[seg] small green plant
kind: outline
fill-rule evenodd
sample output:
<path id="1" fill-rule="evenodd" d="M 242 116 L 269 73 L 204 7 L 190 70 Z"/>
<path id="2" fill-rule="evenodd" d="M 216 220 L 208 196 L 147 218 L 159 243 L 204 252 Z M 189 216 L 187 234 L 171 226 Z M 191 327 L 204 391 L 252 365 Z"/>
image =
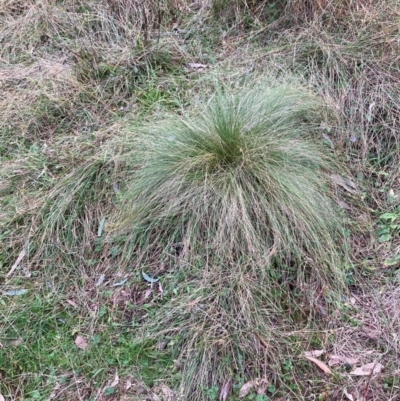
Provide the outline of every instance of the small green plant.
<path id="1" fill-rule="evenodd" d="M 399 235 L 400 231 L 400 207 L 397 207 L 394 211 L 385 213 L 379 216 L 378 223 L 378 228 L 376 232 L 380 242 L 384 242 L 391 241 L 394 237 Z"/>
<path id="2" fill-rule="evenodd" d="M 219 388 L 216 386 L 215 386 L 208 388 L 205 392 L 206 396 L 211 400 L 209 401 L 216 401 L 218 400 L 218 396 Z"/>

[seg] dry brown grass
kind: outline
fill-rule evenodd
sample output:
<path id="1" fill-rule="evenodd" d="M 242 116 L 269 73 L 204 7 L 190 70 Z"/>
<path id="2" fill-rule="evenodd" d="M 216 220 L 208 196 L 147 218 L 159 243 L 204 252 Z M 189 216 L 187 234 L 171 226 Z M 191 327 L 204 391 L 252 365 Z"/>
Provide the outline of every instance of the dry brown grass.
<path id="1" fill-rule="evenodd" d="M 347 22 L 348 18 L 359 20 L 364 12 L 368 12 L 373 9 L 375 4 L 374 0 L 292 0 L 285 10 L 294 18 L 304 22 L 327 22 L 339 24 L 345 22 Z"/>

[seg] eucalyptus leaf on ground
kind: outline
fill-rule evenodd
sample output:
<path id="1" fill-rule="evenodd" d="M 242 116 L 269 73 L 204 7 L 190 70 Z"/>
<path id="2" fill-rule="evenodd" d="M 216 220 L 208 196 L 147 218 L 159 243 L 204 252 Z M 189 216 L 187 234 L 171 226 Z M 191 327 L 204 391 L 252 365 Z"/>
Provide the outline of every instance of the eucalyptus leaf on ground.
<path id="1" fill-rule="evenodd" d="M 127 282 L 128 278 L 125 278 L 118 282 L 113 284 L 113 287 L 116 287 L 121 286 Z"/>
<path id="2" fill-rule="evenodd" d="M 153 278 L 149 276 L 149 275 L 144 272 L 142 272 L 142 276 L 144 279 L 146 281 L 150 283 L 155 283 L 159 281 L 159 278 Z"/>
<path id="3" fill-rule="evenodd" d="M 26 294 L 29 291 L 26 289 L 21 289 L 19 290 L 12 290 L 3 292 L 4 295 L 11 296 L 18 296 Z"/>
<path id="4" fill-rule="evenodd" d="M 333 374 L 331 369 L 323 362 L 313 357 L 309 356 L 304 356 L 310 361 L 311 361 L 317 366 L 325 373 L 329 375 L 331 375 Z"/>

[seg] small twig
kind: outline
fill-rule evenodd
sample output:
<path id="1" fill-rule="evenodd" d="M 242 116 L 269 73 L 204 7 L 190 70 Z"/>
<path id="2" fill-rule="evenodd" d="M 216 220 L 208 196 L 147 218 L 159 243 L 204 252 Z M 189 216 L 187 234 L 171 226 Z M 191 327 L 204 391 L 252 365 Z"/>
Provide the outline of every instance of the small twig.
<path id="1" fill-rule="evenodd" d="M 371 379 L 373 374 L 375 370 L 375 368 L 377 361 L 375 361 L 375 363 L 373 367 L 369 376 L 368 375 L 368 380 L 365 387 L 363 396 L 363 400 L 366 401 L 367 399 L 367 395 Z"/>
<path id="2" fill-rule="evenodd" d="M 270 347 L 269 346 L 269 345 L 258 333 L 254 332 L 255 335 L 263 346 L 264 346 L 264 348 L 268 351 Z"/>
<path id="3" fill-rule="evenodd" d="M 6 275 L 6 277 L 7 277 L 11 276 L 18 266 L 26 254 L 26 249 L 28 245 L 28 240 L 26 240 L 22 250 L 21 251 L 17 259 L 13 265 L 10 270 Z"/>

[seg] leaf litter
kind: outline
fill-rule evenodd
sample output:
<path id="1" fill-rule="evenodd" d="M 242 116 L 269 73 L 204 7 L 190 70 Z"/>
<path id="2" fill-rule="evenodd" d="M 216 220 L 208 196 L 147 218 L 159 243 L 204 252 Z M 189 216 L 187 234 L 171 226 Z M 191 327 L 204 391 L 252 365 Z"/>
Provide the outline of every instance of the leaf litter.
<path id="1" fill-rule="evenodd" d="M 243 398 L 247 396 L 250 392 L 252 389 L 256 389 L 258 393 L 259 388 L 263 387 L 268 384 L 268 379 L 264 377 L 265 378 L 259 378 L 246 382 L 241 388 L 239 392 L 239 398 Z"/>
<path id="2" fill-rule="evenodd" d="M 323 362 L 318 359 L 311 356 L 305 356 L 305 358 L 317 365 L 323 372 L 329 375 L 332 375 L 333 373 L 331 369 Z"/>
<path id="3" fill-rule="evenodd" d="M 230 377 L 227 379 L 226 379 L 221 387 L 219 398 L 219 401 L 226 401 L 231 389 L 232 383 L 232 378 Z"/>
<path id="4" fill-rule="evenodd" d="M 375 375 L 380 374 L 383 368 L 383 365 L 377 362 L 371 362 L 373 363 L 369 363 L 357 368 L 350 372 L 350 375 L 357 376 L 364 376 Z"/>
<path id="5" fill-rule="evenodd" d="M 308 351 L 304 352 L 305 357 L 312 357 L 317 358 L 321 356 L 325 353 L 325 350 L 311 350 L 313 351 Z"/>
<path id="6" fill-rule="evenodd" d="M 357 358 L 353 358 L 337 355 L 329 355 L 328 367 L 329 365 L 330 367 L 342 364 L 346 364 L 353 365 L 357 364 L 359 360 Z"/>
<path id="7" fill-rule="evenodd" d="M 84 350 L 86 349 L 88 345 L 87 341 L 83 336 L 79 335 L 78 335 L 75 340 L 75 344 L 79 349 Z"/>

